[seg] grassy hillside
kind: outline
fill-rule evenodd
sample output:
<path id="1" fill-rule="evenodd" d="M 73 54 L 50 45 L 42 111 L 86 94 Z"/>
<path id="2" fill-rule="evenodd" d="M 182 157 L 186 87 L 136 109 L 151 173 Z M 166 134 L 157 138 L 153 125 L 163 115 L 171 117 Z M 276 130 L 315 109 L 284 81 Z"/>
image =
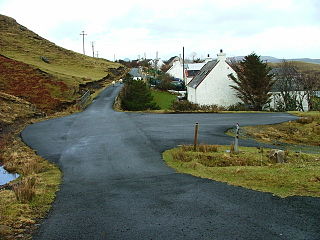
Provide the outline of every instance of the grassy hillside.
<path id="1" fill-rule="evenodd" d="M 292 61 L 293 65 L 296 66 L 297 70 L 303 72 L 320 72 L 320 64 L 309 63 L 297 61 Z M 268 64 L 272 67 L 278 67 L 282 64 L 280 63 L 270 63 Z"/>
<path id="2" fill-rule="evenodd" d="M 25 27 L 19 24 L 14 19 L 0 14 L 0 54 L 18 61 L 24 62 L 55 76 L 71 83 L 75 82 L 82 83 L 98 80 L 112 73 L 122 65 L 115 63 L 102 59 L 89 57 L 60 47 L 36 34 Z M 50 62 L 48 63 L 42 60 L 41 57 L 48 60 Z"/>
<path id="3" fill-rule="evenodd" d="M 40 111 L 47 112 L 52 112 L 61 110 L 62 108 L 78 99 L 83 92 L 88 89 L 94 91 L 104 86 L 106 82 L 111 82 L 113 79 L 118 78 L 124 73 L 125 69 L 122 65 L 105 60 L 86 56 L 60 47 L 36 34 L 25 27 L 19 24 L 14 19 L 0 14 L 0 91 L 15 96 L 19 97 L 35 105 Z"/>

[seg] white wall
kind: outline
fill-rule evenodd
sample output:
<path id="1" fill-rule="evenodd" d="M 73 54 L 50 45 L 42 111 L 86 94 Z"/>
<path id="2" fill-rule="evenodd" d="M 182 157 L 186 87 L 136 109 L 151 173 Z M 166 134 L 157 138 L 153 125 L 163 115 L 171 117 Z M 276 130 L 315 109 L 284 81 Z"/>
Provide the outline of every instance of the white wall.
<path id="1" fill-rule="evenodd" d="M 183 79 L 183 67 L 181 63 L 179 62 L 181 61 L 174 61 L 172 67 L 166 72 L 169 74 L 173 77 L 176 78 Z"/>
<path id="2" fill-rule="evenodd" d="M 187 88 L 188 92 L 188 101 L 196 103 L 200 105 L 210 105 L 215 104 L 220 106 L 224 106 L 226 107 L 237 103 L 242 101 L 235 96 L 235 91 L 229 86 L 235 83 L 227 76 L 232 73 L 236 76 L 235 72 L 222 58 L 213 69 L 196 89 L 189 87 Z"/>

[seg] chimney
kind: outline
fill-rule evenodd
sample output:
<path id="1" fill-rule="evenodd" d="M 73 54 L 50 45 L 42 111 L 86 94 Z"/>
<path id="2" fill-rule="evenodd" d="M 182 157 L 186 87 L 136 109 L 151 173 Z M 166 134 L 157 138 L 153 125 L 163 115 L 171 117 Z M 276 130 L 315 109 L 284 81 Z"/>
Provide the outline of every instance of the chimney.
<path id="1" fill-rule="evenodd" d="M 220 51 L 217 55 L 217 60 L 220 61 L 221 60 L 222 61 L 226 61 L 226 55 L 221 48 Z"/>
<path id="2" fill-rule="evenodd" d="M 205 59 L 205 63 L 206 63 L 213 60 L 214 59 L 210 58 L 210 54 L 207 54 L 207 58 Z"/>

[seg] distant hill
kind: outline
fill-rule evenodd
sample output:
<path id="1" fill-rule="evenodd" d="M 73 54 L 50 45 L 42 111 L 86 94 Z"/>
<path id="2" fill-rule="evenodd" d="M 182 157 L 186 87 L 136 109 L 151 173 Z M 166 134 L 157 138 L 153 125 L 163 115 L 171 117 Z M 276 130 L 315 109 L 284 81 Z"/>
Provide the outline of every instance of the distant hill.
<path id="1" fill-rule="evenodd" d="M 284 59 L 288 61 L 293 61 L 309 63 L 320 64 L 320 59 L 301 58 L 300 58 L 295 58 L 297 59 Z M 261 56 L 261 59 L 270 63 L 279 63 L 283 61 L 283 59 L 279 59 L 274 57 L 268 56 Z M 238 61 L 240 61 L 245 57 L 243 56 L 237 56 L 232 59 L 234 59 Z"/>
<path id="2" fill-rule="evenodd" d="M 102 80 L 105 82 L 112 79 L 118 75 L 123 73 L 124 67 L 120 64 L 112 62 L 99 58 L 92 58 L 63 48 L 45 39 L 16 22 L 14 19 L 0 14 L 0 73 L 0 91 L 26 99 L 41 109 L 46 110 L 52 109 L 53 110 L 59 107 L 60 103 L 71 102 L 76 99 L 81 95 L 83 89 L 94 86 L 97 88 L 101 85 Z M 49 101 L 56 104 L 51 105 L 45 99 L 41 103 L 41 96 L 35 101 L 35 89 L 40 89 L 43 88 L 46 90 L 41 93 L 47 91 L 46 95 L 58 101 Z M 34 91 L 28 88 L 33 85 Z M 100 84 L 92 84 L 98 81 Z M 60 86 L 64 86 L 62 91 Z"/>

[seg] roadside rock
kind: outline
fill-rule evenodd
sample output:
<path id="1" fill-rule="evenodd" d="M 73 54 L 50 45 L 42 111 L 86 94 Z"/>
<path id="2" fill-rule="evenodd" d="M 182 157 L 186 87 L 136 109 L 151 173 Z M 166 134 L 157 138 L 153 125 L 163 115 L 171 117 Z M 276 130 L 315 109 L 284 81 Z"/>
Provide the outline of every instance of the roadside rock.
<path id="1" fill-rule="evenodd" d="M 272 149 L 271 151 L 270 149 L 269 155 L 270 156 L 268 156 L 270 160 L 276 163 L 285 163 L 286 161 L 286 156 L 284 151 L 282 150 L 276 149 Z"/>

